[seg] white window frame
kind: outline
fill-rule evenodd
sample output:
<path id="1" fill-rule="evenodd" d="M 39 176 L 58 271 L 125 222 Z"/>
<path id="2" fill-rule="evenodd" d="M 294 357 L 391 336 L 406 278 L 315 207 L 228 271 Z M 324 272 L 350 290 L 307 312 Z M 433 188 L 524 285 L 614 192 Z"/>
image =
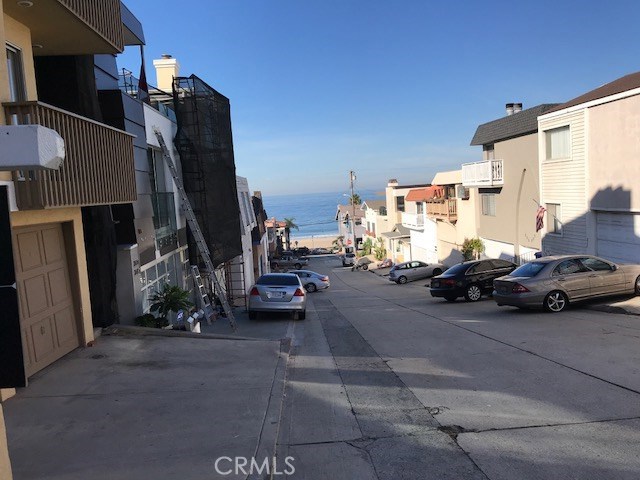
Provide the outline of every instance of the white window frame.
<path id="1" fill-rule="evenodd" d="M 553 162 L 566 161 L 571 159 L 572 155 L 571 127 L 570 125 L 569 125 L 565 125 L 558 127 L 549 129 L 544 131 L 544 142 L 545 146 L 544 151 L 544 162 Z M 558 132 L 561 131 L 566 131 L 568 136 L 567 141 L 567 149 L 566 156 L 558 157 L 551 157 L 551 136 L 553 132 Z"/>
<path id="2" fill-rule="evenodd" d="M 558 237 L 563 237 L 562 207 L 561 202 L 548 201 L 550 202 L 545 202 L 545 208 L 546 231 L 548 235 L 552 235 Z M 555 213 L 552 218 L 549 208 L 550 204 L 555 206 Z M 556 220 L 559 225 L 559 231 L 556 231 Z M 553 224 L 553 230 L 551 227 Z"/>
<path id="3" fill-rule="evenodd" d="M 494 217 L 496 216 L 496 194 L 492 193 L 484 193 L 482 194 L 481 195 L 481 212 L 483 216 L 487 216 Z M 493 200 L 493 211 L 492 213 L 490 212 L 491 208 L 488 208 L 489 212 L 485 211 L 485 205 L 484 201 L 485 197 L 489 198 L 490 196 Z"/>

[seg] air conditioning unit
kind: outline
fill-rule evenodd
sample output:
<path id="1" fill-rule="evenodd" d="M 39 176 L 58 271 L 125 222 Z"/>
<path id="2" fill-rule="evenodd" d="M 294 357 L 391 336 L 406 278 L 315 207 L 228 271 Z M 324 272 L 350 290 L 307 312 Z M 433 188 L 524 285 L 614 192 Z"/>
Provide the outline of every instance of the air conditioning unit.
<path id="1" fill-rule="evenodd" d="M 462 185 L 456 185 L 456 198 L 463 199 L 468 199 L 469 197 L 469 189 L 465 187 Z"/>

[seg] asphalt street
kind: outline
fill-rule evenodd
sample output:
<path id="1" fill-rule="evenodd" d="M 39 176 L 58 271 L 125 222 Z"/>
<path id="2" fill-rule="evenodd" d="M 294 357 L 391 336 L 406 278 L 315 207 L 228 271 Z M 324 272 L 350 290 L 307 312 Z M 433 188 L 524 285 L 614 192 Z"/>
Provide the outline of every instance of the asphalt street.
<path id="1" fill-rule="evenodd" d="M 278 446 L 279 457 L 295 457 L 295 473 L 288 478 L 303 479 L 598 479 L 640 479 L 640 316 L 598 312 L 576 307 L 559 314 L 497 307 L 490 298 L 472 304 L 459 300 L 453 304 L 430 296 L 424 280 L 399 286 L 373 273 L 342 268 L 336 256 L 311 259 L 310 269 L 330 275 L 331 289 L 309 295 L 307 320 L 294 322 L 275 319 L 260 320 L 243 334 L 264 330 L 265 323 L 292 338 Z"/>

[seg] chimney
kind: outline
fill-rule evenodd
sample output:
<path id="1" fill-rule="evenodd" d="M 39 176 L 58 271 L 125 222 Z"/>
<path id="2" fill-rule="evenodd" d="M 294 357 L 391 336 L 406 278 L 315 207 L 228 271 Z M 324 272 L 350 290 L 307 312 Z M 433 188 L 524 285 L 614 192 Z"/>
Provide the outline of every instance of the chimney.
<path id="1" fill-rule="evenodd" d="M 513 106 L 513 114 L 518 113 L 522 111 L 523 104 L 521 103 L 514 103 Z"/>
<path id="2" fill-rule="evenodd" d="M 398 184 L 398 180 L 396 179 L 390 179 L 388 182 L 388 186 L 397 186 Z"/>
<path id="3" fill-rule="evenodd" d="M 507 116 L 511 116 L 514 112 L 514 103 L 507 103 L 506 106 L 506 114 Z"/>
<path id="4" fill-rule="evenodd" d="M 153 63 L 156 70 L 156 84 L 157 88 L 171 94 L 173 88 L 173 78 L 179 76 L 179 70 L 180 66 L 177 60 L 170 55 L 166 54 L 162 54 L 161 59 L 154 60 Z"/>

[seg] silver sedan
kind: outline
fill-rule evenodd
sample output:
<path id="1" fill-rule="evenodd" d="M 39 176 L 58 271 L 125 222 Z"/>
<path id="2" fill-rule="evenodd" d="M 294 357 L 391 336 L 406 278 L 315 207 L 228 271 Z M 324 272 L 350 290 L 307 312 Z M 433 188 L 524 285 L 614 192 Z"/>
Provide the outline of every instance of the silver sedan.
<path id="1" fill-rule="evenodd" d="M 291 313 L 300 320 L 305 319 L 306 315 L 306 293 L 300 279 L 297 275 L 289 273 L 278 273 L 274 274 L 267 274 L 260 276 L 250 291 L 248 306 L 249 319 L 256 319 L 259 312 L 287 312 Z"/>
<path id="2" fill-rule="evenodd" d="M 523 308 L 538 308 L 542 307 L 551 312 L 562 312 L 570 303 L 581 300 L 612 295 L 633 294 L 640 295 L 640 265 L 626 265 L 616 264 L 597 257 L 585 255 L 546 256 L 523 265 L 507 275 L 494 280 L 494 288 L 493 297 L 499 306 L 508 305 Z"/>
<path id="3" fill-rule="evenodd" d="M 330 286 L 330 281 L 328 276 L 324 275 L 308 270 L 292 270 L 287 273 L 292 273 L 297 275 L 301 280 L 304 287 L 307 292 L 315 292 L 321 290 L 328 289 Z"/>
<path id="4" fill-rule="evenodd" d="M 410 281 L 441 275 L 446 268 L 441 264 L 430 264 L 420 261 L 412 261 L 400 263 L 391 268 L 388 279 L 401 285 Z"/>

